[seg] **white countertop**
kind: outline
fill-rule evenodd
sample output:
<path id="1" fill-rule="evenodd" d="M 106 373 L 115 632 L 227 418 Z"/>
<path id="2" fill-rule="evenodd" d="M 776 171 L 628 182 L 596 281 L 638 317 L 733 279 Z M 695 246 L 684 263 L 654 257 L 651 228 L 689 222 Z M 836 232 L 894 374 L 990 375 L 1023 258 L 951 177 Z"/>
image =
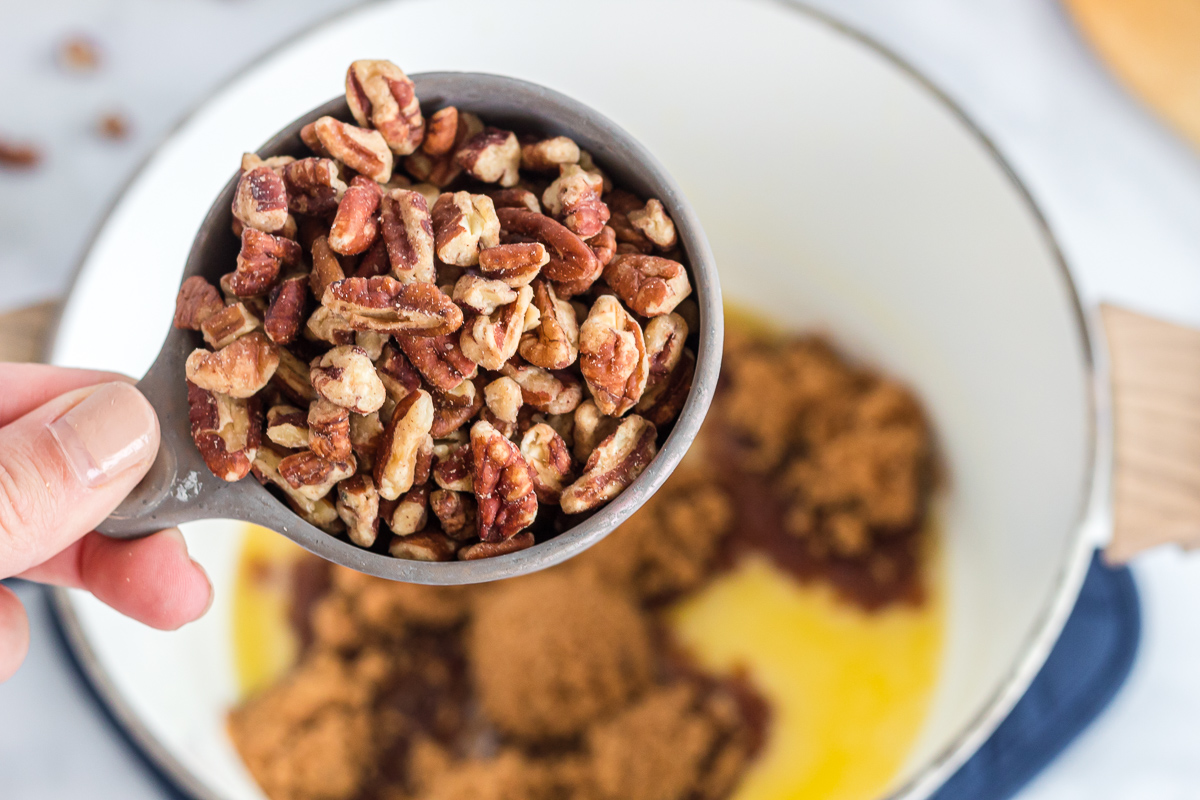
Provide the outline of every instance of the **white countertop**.
<path id="1" fill-rule="evenodd" d="M 1179 322 L 1200 325 L 1200 156 L 1119 89 L 1084 47 L 1055 0 L 812 0 L 814 4 L 888 45 L 925 73 L 967 111 L 1003 150 L 1044 209 L 1087 300 L 1111 300 Z M 342 0 L 49 0 L 9 8 L 0 35 L 0 134 L 39 140 L 49 152 L 43 167 L 27 175 L 0 171 L 0 310 L 61 294 L 94 226 L 137 164 L 179 119 L 240 66 L 324 15 L 351 4 Z M 1022 799 L 1194 798 L 1200 791 L 1200 558 L 1166 550 L 1141 558 L 1134 567 L 1145 611 L 1142 648 L 1129 683 L 1102 717 L 1021 795 Z M 34 640 L 28 663 L 0 691 L 0 794 L 11 800 L 163 797 L 164 789 L 117 736 L 65 660 L 40 592 L 26 585 L 18 590 L 30 607 Z M 94 76 L 65 76 L 53 62 L 54 44 L 73 31 L 85 31 L 102 43 L 106 62 Z M 133 119 L 134 133 L 125 143 L 102 142 L 88 131 L 96 116 L 117 108 Z"/>

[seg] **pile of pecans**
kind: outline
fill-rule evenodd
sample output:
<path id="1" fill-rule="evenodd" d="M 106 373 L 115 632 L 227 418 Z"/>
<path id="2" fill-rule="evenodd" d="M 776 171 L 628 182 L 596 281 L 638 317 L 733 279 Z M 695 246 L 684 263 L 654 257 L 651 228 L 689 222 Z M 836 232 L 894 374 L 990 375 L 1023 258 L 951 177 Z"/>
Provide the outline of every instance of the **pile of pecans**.
<path id="1" fill-rule="evenodd" d="M 686 343 L 699 315 L 673 224 L 660 202 L 617 189 L 586 152 L 565 135 L 544 139 L 486 126 L 475 114 L 449 106 L 424 116 L 410 79 L 391 61 L 363 60 L 349 66 L 346 97 L 357 126 L 325 115 L 302 129 L 301 138 L 315 155 L 305 158 L 244 156 L 232 206 L 234 232 L 242 243 L 235 270 L 221 277 L 219 289 L 195 275 L 179 289 L 174 325 L 200 333 L 208 347 L 195 349 L 186 361 L 192 437 L 214 475 L 235 482 L 252 472 L 311 524 L 365 548 L 402 558 L 438 561 L 487 557 L 524 549 L 573 525 L 573 517 L 599 507 L 626 489 L 656 455 L 661 428 L 676 418 L 690 390 L 696 357 Z M 399 163 L 413 180 L 393 172 Z"/>

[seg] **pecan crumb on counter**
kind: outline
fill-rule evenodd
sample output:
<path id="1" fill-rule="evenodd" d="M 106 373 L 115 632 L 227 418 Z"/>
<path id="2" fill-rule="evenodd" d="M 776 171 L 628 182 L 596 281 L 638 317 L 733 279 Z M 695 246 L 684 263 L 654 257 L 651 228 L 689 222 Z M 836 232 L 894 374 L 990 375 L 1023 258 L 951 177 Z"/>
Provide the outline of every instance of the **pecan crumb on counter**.
<path id="1" fill-rule="evenodd" d="M 35 167 L 41 162 L 43 157 L 40 149 L 31 143 L 14 141 L 3 138 L 0 134 L 0 167 L 15 169 L 29 169 Z"/>

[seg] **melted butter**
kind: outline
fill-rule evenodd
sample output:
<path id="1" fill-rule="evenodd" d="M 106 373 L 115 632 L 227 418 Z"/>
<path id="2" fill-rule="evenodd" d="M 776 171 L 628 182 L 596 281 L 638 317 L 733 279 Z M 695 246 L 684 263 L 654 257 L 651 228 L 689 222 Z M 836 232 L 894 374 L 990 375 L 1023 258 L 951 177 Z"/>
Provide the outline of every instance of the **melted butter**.
<path id="1" fill-rule="evenodd" d="M 765 745 L 731 800 L 779 800 L 801 798 L 828 800 L 871 800 L 881 795 L 896 777 L 922 726 L 938 675 L 944 620 L 941 601 L 934 590 L 920 608 L 895 607 L 871 614 L 838 600 L 826 586 L 802 585 L 763 558 L 751 558 L 670 610 L 670 621 L 681 642 L 706 669 L 725 674 L 743 670 L 771 708 Z"/>
<path id="2" fill-rule="evenodd" d="M 298 650 L 298 643 L 288 619 L 290 597 L 290 567 L 304 551 L 288 539 L 265 528 L 247 524 L 239 554 L 233 601 L 233 629 L 235 669 L 239 687 L 245 696 L 276 683 L 293 664 Z"/>

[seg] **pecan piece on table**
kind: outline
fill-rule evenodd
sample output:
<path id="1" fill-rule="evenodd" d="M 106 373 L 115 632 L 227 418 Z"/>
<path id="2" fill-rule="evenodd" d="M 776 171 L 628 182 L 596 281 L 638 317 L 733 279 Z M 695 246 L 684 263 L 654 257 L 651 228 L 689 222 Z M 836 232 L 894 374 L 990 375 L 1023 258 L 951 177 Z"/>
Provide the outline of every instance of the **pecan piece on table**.
<path id="1" fill-rule="evenodd" d="M 286 225 L 289 211 L 287 191 L 283 179 L 267 166 L 261 166 L 243 173 L 238 181 L 232 203 L 232 215 L 245 226 L 269 233 L 277 232 Z"/>
<path id="2" fill-rule="evenodd" d="M 352 456 L 347 462 L 335 462 L 322 459 L 309 449 L 285 456 L 278 465 L 279 473 L 293 490 L 300 496 L 314 502 L 323 498 L 340 482 L 354 475 L 357 465 Z"/>
<path id="3" fill-rule="evenodd" d="M 472 136 L 460 145 L 455 155 L 458 164 L 471 176 L 484 183 L 497 183 L 502 187 L 508 188 L 516 185 L 520 179 L 519 170 L 521 158 L 521 149 L 515 133 L 492 127 L 485 127 L 482 131 Z"/>
<path id="4" fill-rule="evenodd" d="M 352 114 L 360 126 L 372 126 L 379 132 L 391 151 L 398 155 L 409 155 L 420 145 L 425 134 L 425 124 L 413 82 L 398 66 L 388 60 L 357 60 L 350 65 L 346 77 L 346 98 Z"/>
<path id="5" fill-rule="evenodd" d="M 458 548 L 457 543 L 444 533 L 434 530 L 425 530 L 406 536 L 396 536 L 389 545 L 389 552 L 393 557 L 410 560 L 430 562 L 441 562 L 453 560 Z"/>
<path id="6" fill-rule="evenodd" d="M 526 210 L 513 208 L 501 208 L 496 211 L 503 232 L 529 238 L 544 244 L 549 254 L 549 260 L 542 269 L 544 276 L 554 282 L 567 284 L 576 289 L 586 283 L 577 293 L 584 291 L 599 277 L 604 268 L 595 254 L 581 238 L 560 223 L 547 216 Z"/>
<path id="7" fill-rule="evenodd" d="M 402 283 L 389 275 L 369 278 L 348 278 L 330 285 L 325 292 L 321 302 L 330 310 L 349 321 L 353 329 L 434 336 L 452 332 L 462 327 L 463 317 L 461 309 L 435 286 L 424 282 Z"/>
<path id="8" fill-rule="evenodd" d="M 354 345 L 336 346 L 312 361 L 310 372 L 310 379 L 317 394 L 325 400 L 359 414 L 367 414 L 380 409 L 386 396 L 383 384 L 365 351 Z"/>
<path id="9" fill-rule="evenodd" d="M 214 352 L 199 348 L 190 353 L 185 363 L 187 379 L 202 389 L 237 398 L 249 398 L 267 385 L 280 363 L 280 357 L 277 347 L 261 332 L 255 331 Z"/>
<path id="10" fill-rule="evenodd" d="M 516 288 L 527 285 L 540 274 L 541 270 L 549 261 L 549 253 L 541 242 L 522 242 L 497 245 L 481 251 L 479 255 L 479 270 L 487 278 L 500 281 L 511 287 Z"/>
<path id="11" fill-rule="evenodd" d="M 447 264 L 457 266 L 474 266 L 479 262 L 480 250 L 499 245 L 500 226 L 492 199 L 485 195 L 474 195 L 465 191 L 441 194 L 432 208 L 432 220 L 438 259 Z"/>
<path id="12" fill-rule="evenodd" d="M 520 288 L 514 301 L 498 308 L 491 314 L 479 314 L 463 329 L 460 338 L 460 346 L 464 355 L 485 369 L 500 370 L 517 352 L 521 337 L 525 329 L 526 316 L 531 306 L 533 291 L 528 285 Z"/>
<path id="13" fill-rule="evenodd" d="M 521 145 L 521 168 L 536 172 L 554 172 L 562 166 L 579 162 L 581 152 L 577 144 L 567 136 L 558 136 L 550 138 L 528 141 Z"/>
<path id="14" fill-rule="evenodd" d="M 306 275 L 285 279 L 271 290 L 269 305 L 263 323 L 266 333 L 271 340 L 278 344 L 288 344 L 293 342 L 303 327 L 308 296 L 310 278 Z"/>
<path id="15" fill-rule="evenodd" d="M 230 288 L 236 296 L 243 298 L 267 294 L 278 278 L 282 267 L 298 264 L 302 257 L 302 250 L 295 241 L 263 232 L 253 228 L 245 228 L 242 234 L 240 251 L 237 257 L 236 268 L 229 281 Z"/>
<path id="16" fill-rule="evenodd" d="M 261 443 L 261 416 L 260 405 L 256 399 L 237 399 L 215 394 L 188 382 L 189 419 L 191 435 L 206 465 L 216 477 L 229 482 L 237 481 L 249 474 L 257 450 Z"/>
<path id="17" fill-rule="evenodd" d="M 211 316 L 225 308 L 219 291 L 201 276 L 191 276 L 182 283 L 177 296 L 173 326 L 178 329 L 200 330 L 201 325 Z"/>
<path id="18" fill-rule="evenodd" d="M 627 217 L 629 224 L 639 231 L 657 247 L 662 250 L 669 250 L 675 246 L 678 240 L 674 223 L 666 213 L 662 204 L 659 200 L 651 198 L 642 209 L 633 210 L 628 212 Z"/>
<path id="19" fill-rule="evenodd" d="M 355 544 L 364 547 L 370 547 L 375 543 L 379 528 L 379 513 L 380 497 L 370 476 L 358 473 L 352 477 L 341 481 L 337 486 L 336 508 L 338 515 L 346 525 L 348 538 Z"/>
<path id="20" fill-rule="evenodd" d="M 409 361 L 431 386 L 442 392 L 451 393 L 466 381 L 474 377 L 478 366 L 464 355 L 458 344 L 458 337 L 450 334 L 434 337 L 422 337 L 399 334 L 395 337 L 398 345 Z"/>
<path id="21" fill-rule="evenodd" d="M 579 340 L 579 358 L 580 368 L 595 403 L 602 413 L 612 416 L 622 416 L 636 404 L 644 392 L 649 373 L 649 363 L 642 331 L 637 321 L 623 308 L 618 300 L 610 295 L 603 295 L 597 299 L 580 329 Z"/>
<path id="22" fill-rule="evenodd" d="M 374 478 L 381 497 L 387 500 L 396 500 L 413 486 L 417 474 L 421 452 L 426 446 L 433 420 L 433 405 L 431 396 L 425 390 L 417 390 L 398 402 L 380 442 L 375 461 Z"/>
<path id="23" fill-rule="evenodd" d="M 521 551 L 532 547 L 535 543 L 535 537 L 531 532 L 525 531 L 510 538 L 495 542 L 483 541 L 466 547 L 458 551 L 458 560 L 474 560 L 499 556 Z"/>
<path id="24" fill-rule="evenodd" d="M 645 317 L 653 317 L 670 313 L 684 299 L 691 294 L 691 286 L 686 271 L 682 264 L 666 258 L 641 254 L 617 254 L 604 269 L 604 279 L 631 310 Z"/>
<path id="25" fill-rule="evenodd" d="M 268 410 L 266 418 L 266 437 L 275 444 L 288 449 L 301 449 L 308 448 L 310 444 L 308 425 L 308 414 L 301 409 L 287 405 L 275 405 Z"/>
<path id="26" fill-rule="evenodd" d="M 520 355 L 529 363 L 548 370 L 565 369 L 575 362 L 578 356 L 579 328 L 574 310 L 568 301 L 558 299 L 552 285 L 547 281 L 538 279 L 532 283 L 533 294 L 532 303 L 539 312 L 539 321 L 537 327 L 522 335 L 519 346 Z"/>
<path id="27" fill-rule="evenodd" d="M 365 252 L 375 241 L 379 233 L 379 224 L 377 216 L 383 194 L 378 184 L 362 176 L 356 176 L 338 204 L 328 238 L 328 244 L 331 250 L 342 255 L 355 255 Z"/>
<path id="28" fill-rule="evenodd" d="M 565 441 L 551 426 L 545 423 L 537 423 L 524 433 L 520 446 L 521 452 L 532 469 L 535 491 L 540 502 L 550 504 L 557 504 L 564 488 L 574 480 L 571 454 Z"/>
<path id="29" fill-rule="evenodd" d="M 603 181 L 597 173 L 586 172 L 576 164 L 563 166 L 560 176 L 544 192 L 542 202 L 547 212 L 562 220 L 563 224 L 582 239 L 587 239 L 600 233 L 610 218 L 610 212 L 606 204 L 602 201 Z"/>
<path id="30" fill-rule="evenodd" d="M 387 518 L 388 525 L 396 535 L 401 536 L 411 535 L 425 529 L 428 521 L 428 510 L 430 503 L 430 487 L 426 484 L 415 486 L 403 495 L 396 501 Z"/>
<path id="31" fill-rule="evenodd" d="M 471 447 L 473 463 L 474 492 L 478 509 L 478 536 L 483 542 L 495 542 L 511 538 L 534 522 L 538 508 L 531 469 L 516 444 L 502 435 L 488 422 L 480 420 L 473 425 L 471 431 Z"/>
<path id="32" fill-rule="evenodd" d="M 309 157 L 291 162 L 282 168 L 282 180 L 286 187 L 288 208 L 294 214 L 324 217 L 335 212 L 347 189 L 346 185 L 339 177 L 337 164 L 333 160 L 326 158 Z"/>
<path id="33" fill-rule="evenodd" d="M 217 312 L 207 317 L 199 327 L 206 343 L 216 351 L 230 344 L 237 339 L 261 327 L 262 323 L 241 301 L 223 307 Z"/>
<path id="34" fill-rule="evenodd" d="M 325 115 L 301 130 L 301 138 L 319 155 L 327 155 L 341 162 L 351 169 L 379 183 L 385 183 L 391 178 L 393 166 L 392 152 L 380 131 L 366 129 L 345 123 Z"/>
<path id="35" fill-rule="evenodd" d="M 566 487 L 561 494 L 560 505 L 564 513 L 577 514 L 589 510 L 611 499 L 628 487 L 644 470 L 657 452 L 657 431 L 653 424 L 637 415 L 632 415 L 620 423 L 616 431 L 602 441 L 590 455 L 578 480 Z"/>
<path id="36" fill-rule="evenodd" d="M 310 405 L 307 416 L 307 425 L 309 433 L 308 447 L 319 457 L 333 462 L 344 462 L 350 459 L 352 450 L 350 439 L 350 410 L 321 398 Z"/>
<path id="37" fill-rule="evenodd" d="M 434 241 L 433 226 L 429 210 L 424 197 L 419 192 L 403 189 L 396 189 L 384 195 L 381 204 L 381 229 L 393 275 L 403 283 L 417 282 L 432 283 L 437 279 L 434 263 Z"/>

